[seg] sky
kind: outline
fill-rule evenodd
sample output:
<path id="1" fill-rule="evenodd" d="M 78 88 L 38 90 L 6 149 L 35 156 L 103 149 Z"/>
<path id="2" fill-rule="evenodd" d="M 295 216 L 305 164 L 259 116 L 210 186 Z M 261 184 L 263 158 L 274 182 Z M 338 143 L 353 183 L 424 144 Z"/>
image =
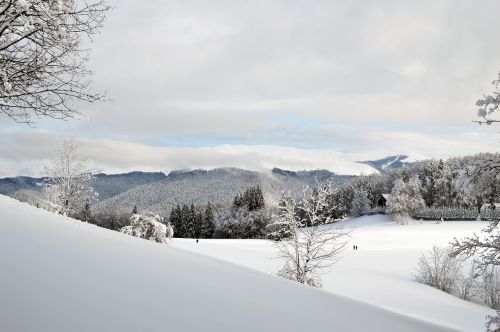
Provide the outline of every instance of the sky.
<path id="1" fill-rule="evenodd" d="M 480 126 L 472 122 L 476 117 L 476 100 L 493 89 L 491 83 L 500 69 L 500 21 L 497 16 L 500 9 L 498 0 L 373 1 L 221 0 L 208 1 L 196 0 L 114 0 L 104 28 L 91 44 L 92 56 L 89 66 L 94 72 L 93 79 L 96 90 L 105 91 L 110 101 L 78 107 L 84 115 L 79 120 L 63 121 L 40 119 L 30 128 L 0 115 L 0 177 L 19 175 L 41 175 L 55 148 L 64 138 L 75 137 L 81 140 L 83 150 L 98 169 L 111 173 L 135 170 L 169 171 L 177 169 L 231 166 L 255 169 L 277 166 L 292 169 L 324 168 L 347 173 L 364 172 L 351 161 L 379 158 L 404 153 L 415 158 L 436 158 L 499 151 L 500 139 L 497 127 Z"/>

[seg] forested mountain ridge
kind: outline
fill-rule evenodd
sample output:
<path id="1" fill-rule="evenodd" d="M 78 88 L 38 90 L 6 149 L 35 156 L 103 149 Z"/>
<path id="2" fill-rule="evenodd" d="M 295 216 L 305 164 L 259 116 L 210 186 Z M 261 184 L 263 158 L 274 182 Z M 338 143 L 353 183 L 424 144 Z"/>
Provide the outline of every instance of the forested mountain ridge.
<path id="1" fill-rule="evenodd" d="M 94 206 L 94 212 L 117 211 L 128 212 L 134 205 L 141 211 L 150 211 L 166 215 L 176 204 L 187 204 L 204 205 L 209 201 L 217 205 L 231 203 L 235 195 L 251 186 L 261 185 L 267 203 L 276 204 L 282 192 L 289 192 L 293 195 L 297 195 L 303 191 L 305 187 L 312 186 L 318 183 L 330 182 L 335 186 L 339 186 L 356 178 L 356 176 L 337 175 L 326 170 L 302 171 L 297 172 L 278 169 L 260 172 L 231 168 L 218 168 L 211 170 L 196 170 L 170 173 L 165 179 L 139 186 L 106 200 L 101 201 Z"/>

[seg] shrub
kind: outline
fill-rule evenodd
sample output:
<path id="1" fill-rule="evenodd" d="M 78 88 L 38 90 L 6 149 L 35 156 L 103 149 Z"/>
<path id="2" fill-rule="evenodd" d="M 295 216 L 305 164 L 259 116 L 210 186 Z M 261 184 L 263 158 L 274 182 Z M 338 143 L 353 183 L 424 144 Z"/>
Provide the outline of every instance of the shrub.
<path id="1" fill-rule="evenodd" d="M 121 232 L 130 235 L 142 238 L 160 243 L 167 243 L 167 237 L 171 238 L 173 234 L 171 225 L 166 225 L 161 222 L 162 218 L 157 215 L 150 215 L 146 216 L 138 214 L 135 214 L 130 217 L 131 222 L 131 226 L 126 226 L 121 229 Z"/>
<path id="2" fill-rule="evenodd" d="M 455 287 L 460 270 L 460 264 L 459 260 L 450 256 L 451 250 L 448 248 L 442 248 L 434 246 L 427 254 L 422 254 L 418 263 L 415 277 L 417 281 L 423 283 L 451 294 Z"/>

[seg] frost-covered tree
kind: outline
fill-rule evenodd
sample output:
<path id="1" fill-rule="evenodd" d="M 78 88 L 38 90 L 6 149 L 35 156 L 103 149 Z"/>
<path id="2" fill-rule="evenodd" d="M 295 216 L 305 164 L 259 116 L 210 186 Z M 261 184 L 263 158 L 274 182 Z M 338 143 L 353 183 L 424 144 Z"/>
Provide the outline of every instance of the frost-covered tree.
<path id="1" fill-rule="evenodd" d="M 355 190 L 354 194 L 354 198 L 352 202 L 352 206 L 350 212 L 351 216 L 360 216 L 365 214 L 369 212 L 370 210 L 370 200 L 369 200 L 367 191 L 361 188 L 359 188 Z"/>
<path id="2" fill-rule="evenodd" d="M 80 153 L 78 140 L 70 139 L 64 141 L 58 149 L 50 167 L 47 170 L 49 177 L 48 183 L 44 189 L 44 193 L 48 201 L 51 203 L 52 207 L 57 213 L 67 215 L 74 215 L 81 212 L 86 202 L 92 202 L 98 197 L 92 186 L 94 176 L 92 171 L 89 167 L 86 157 Z"/>
<path id="3" fill-rule="evenodd" d="M 434 246 L 427 254 L 422 254 L 419 260 L 415 277 L 417 281 L 423 283 L 451 294 L 455 287 L 460 274 L 461 264 L 460 266 L 460 261 L 455 258 L 450 256 L 451 250 L 448 248 L 442 248 Z"/>
<path id="4" fill-rule="evenodd" d="M 343 229 L 314 222 L 314 218 L 306 220 L 300 219 L 296 212 L 297 206 L 294 200 L 290 197 L 284 197 L 282 204 L 281 211 L 278 218 L 279 223 L 285 224 L 292 236 L 283 238 L 279 241 L 274 242 L 275 247 L 278 249 L 279 257 L 285 261 L 284 267 L 278 272 L 278 276 L 315 287 L 322 287 L 320 275 L 327 269 L 340 259 L 342 250 L 346 247 L 348 234 Z M 314 204 L 301 205 L 300 209 L 316 209 L 316 207 L 326 203 L 322 201 Z M 313 216 L 315 211 L 306 210 L 306 216 Z M 312 226 L 306 227 L 307 222 L 313 220 Z M 324 200 L 325 196 L 316 196 Z M 310 200 L 309 196 L 306 200 Z"/>
<path id="5" fill-rule="evenodd" d="M 310 192 L 309 188 L 304 188 L 301 198 L 296 207 L 300 220 L 303 221 L 306 226 L 315 226 L 330 223 L 334 221 L 334 217 L 336 214 L 336 210 L 337 206 L 332 204 L 332 200 L 331 199 L 334 193 L 331 183 L 327 183 L 316 186 L 313 190 L 311 194 L 307 194 Z"/>
<path id="6" fill-rule="evenodd" d="M 173 237 L 173 232 L 172 228 L 170 224 L 166 225 L 162 223 L 162 219 L 159 215 L 151 214 L 145 215 L 135 214 L 130 217 L 131 224 L 122 228 L 121 232 L 129 235 L 153 241 L 160 243 L 167 243 L 167 239 Z"/>
<path id="7" fill-rule="evenodd" d="M 493 123 L 500 122 L 500 120 L 492 118 L 492 115 L 499 109 L 500 103 L 500 93 L 499 89 L 500 83 L 500 71 L 497 78 L 492 83 L 496 89 L 490 94 L 485 96 L 477 101 L 476 104 L 479 108 L 476 114 L 482 119 L 474 122 L 481 124 L 485 124 L 490 125 Z"/>
<path id="8" fill-rule="evenodd" d="M 246 188 L 244 192 L 236 195 L 233 201 L 233 207 L 236 208 L 246 207 L 250 211 L 258 210 L 265 207 L 265 202 L 263 192 L 260 186 L 256 185 L 251 187 Z"/>
<path id="9" fill-rule="evenodd" d="M 452 173 L 450 167 L 441 160 L 440 160 L 437 168 L 437 172 L 435 177 L 434 188 L 434 193 L 435 197 L 434 206 L 442 207 L 451 205 L 451 197 Z"/>
<path id="10" fill-rule="evenodd" d="M 295 205 L 291 196 L 286 194 L 282 193 L 278 206 L 278 212 L 272 223 L 267 226 L 267 230 L 268 232 L 267 237 L 272 240 L 278 241 L 287 238 L 292 238 L 294 229 L 290 228 L 294 220 L 290 218 L 296 218 Z"/>
<path id="11" fill-rule="evenodd" d="M 104 0 L 87 1 L 63 0 L 0 0 L 0 111 L 15 121 L 27 123 L 32 122 L 34 117 L 48 117 L 60 119 L 71 118 L 78 114 L 76 100 L 92 102 L 102 99 L 103 95 L 92 91 L 89 76 L 90 72 L 86 66 L 90 52 L 82 47 L 83 38 L 89 39 L 99 31 L 105 18 L 105 14 L 110 8 Z"/>
<path id="12" fill-rule="evenodd" d="M 476 265 L 476 271 L 477 275 L 483 275 L 488 269 L 500 266 L 500 231 L 498 227 L 499 220 L 492 220 L 486 228 L 482 232 L 482 237 L 475 234 L 473 236 L 464 238 L 460 240 L 455 238 L 452 244 L 452 256 L 460 256 L 466 258 L 473 258 Z"/>
<path id="13" fill-rule="evenodd" d="M 250 211 L 246 208 L 227 207 L 218 209 L 215 215 L 215 230 L 214 237 L 219 238 L 265 238 L 267 225 L 272 221 L 271 211 L 266 208 Z"/>
<path id="14" fill-rule="evenodd" d="M 396 180 L 387 203 L 387 212 L 396 216 L 400 222 L 404 222 L 409 217 L 415 216 L 417 212 L 425 207 L 425 203 L 421 195 L 420 181 L 415 177 L 411 177 L 407 183 L 402 179 Z"/>

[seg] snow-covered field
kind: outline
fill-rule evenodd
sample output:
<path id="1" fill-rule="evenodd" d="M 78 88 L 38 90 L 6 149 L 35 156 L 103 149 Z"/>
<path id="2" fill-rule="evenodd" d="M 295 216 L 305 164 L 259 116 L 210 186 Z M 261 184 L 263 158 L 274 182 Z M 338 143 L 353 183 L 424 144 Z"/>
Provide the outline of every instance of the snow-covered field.
<path id="1" fill-rule="evenodd" d="M 452 229 L 459 228 L 453 233 L 460 235 L 478 229 L 483 225 L 468 223 L 455 224 L 398 226 L 379 217 L 359 219 L 348 224 L 357 228 L 353 231 L 354 242 L 360 247 L 358 252 L 347 251 L 344 259 L 324 279 L 327 292 L 298 284 L 257 271 L 274 272 L 280 263 L 271 259 L 274 250 L 267 241 L 223 240 L 204 240 L 197 244 L 190 240 L 175 239 L 173 245 L 161 245 L 58 216 L 0 195 L 0 331 L 298 331 L 419 331 L 482 330 L 484 315 L 490 312 L 486 308 L 467 303 L 412 281 L 410 276 L 420 249 L 429 247 L 435 242 L 446 243 Z M 201 252 L 204 256 L 180 248 Z M 228 261 L 215 259 L 206 255 L 218 257 Z"/>
<path id="2" fill-rule="evenodd" d="M 352 243 L 344 253 L 344 258 L 338 263 L 323 278 L 323 289 L 327 291 L 363 301 L 396 312 L 459 330 L 470 331 L 484 331 L 485 316 L 494 312 L 485 307 L 464 301 L 445 293 L 414 281 L 412 276 L 421 252 L 430 249 L 434 244 L 446 246 L 455 236 L 459 237 L 466 236 L 479 231 L 486 226 L 486 222 L 446 222 L 438 224 L 434 222 L 416 222 L 411 225 L 398 225 L 387 216 L 367 216 L 343 222 L 343 227 L 352 229 Z M 202 240 L 198 243 L 188 239 L 174 239 L 173 246 L 226 260 L 268 273 L 275 273 L 281 266 L 281 261 L 274 259 L 276 252 L 270 242 L 265 240 Z M 352 251 L 352 244 L 358 245 L 359 251 Z"/>

